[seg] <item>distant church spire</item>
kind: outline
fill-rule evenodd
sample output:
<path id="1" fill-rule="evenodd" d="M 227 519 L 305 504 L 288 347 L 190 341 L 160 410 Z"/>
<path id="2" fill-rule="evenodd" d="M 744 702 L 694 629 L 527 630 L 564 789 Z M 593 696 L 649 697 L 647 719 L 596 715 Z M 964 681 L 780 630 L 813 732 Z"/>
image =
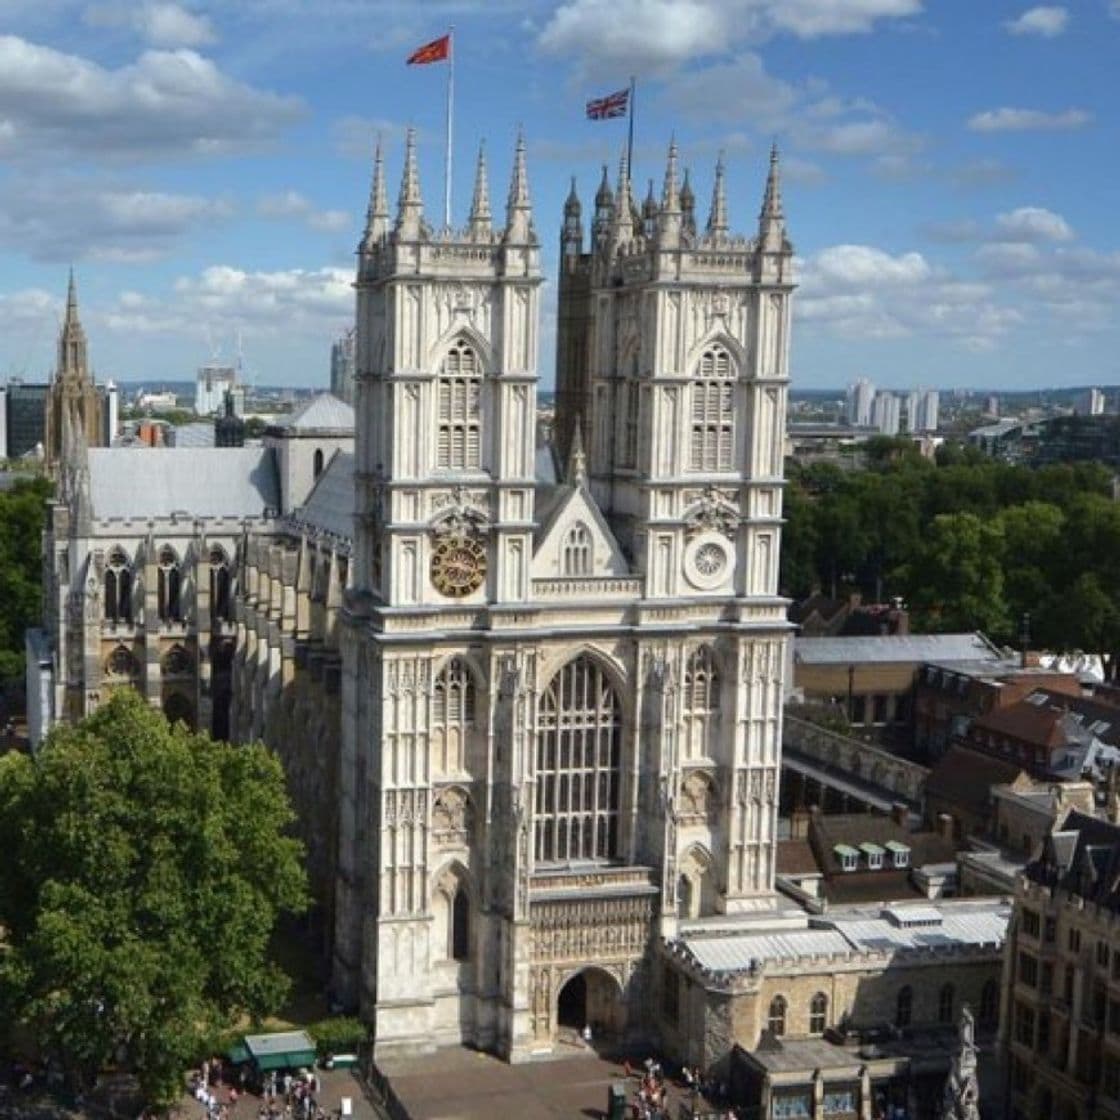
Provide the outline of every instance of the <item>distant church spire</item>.
<path id="1" fill-rule="evenodd" d="M 396 230 L 400 236 L 415 238 L 421 234 L 423 209 L 416 155 L 416 144 L 415 129 L 409 126 L 406 136 L 405 160 L 399 197 Z"/>
<path id="2" fill-rule="evenodd" d="M 66 312 L 59 337 L 57 371 L 55 376 L 59 379 L 74 379 L 84 382 L 88 377 L 87 357 L 87 343 L 85 333 L 79 318 L 77 294 L 73 267 L 69 272 Z"/>
<path id="3" fill-rule="evenodd" d="M 727 234 L 729 228 L 727 210 L 725 174 L 725 168 L 722 152 L 717 160 L 713 190 L 711 209 L 707 225 L 707 233 L 712 235 L 723 236 Z"/>
<path id="4" fill-rule="evenodd" d="M 491 231 L 491 210 L 487 169 L 484 143 L 480 143 L 477 160 L 475 180 L 469 222 L 470 235 L 474 238 L 488 237 Z"/>
<path id="5" fill-rule="evenodd" d="M 376 145 L 369 203 L 367 210 L 367 217 L 363 240 L 363 248 L 370 248 L 388 232 L 389 224 L 389 206 L 384 167 L 381 138 L 379 134 Z"/>
<path id="6" fill-rule="evenodd" d="M 532 240 L 533 235 L 531 202 L 530 201 L 526 165 L 526 147 L 523 132 L 519 129 L 515 150 L 515 154 L 507 207 L 507 218 L 505 238 L 509 242 L 526 242 Z"/>

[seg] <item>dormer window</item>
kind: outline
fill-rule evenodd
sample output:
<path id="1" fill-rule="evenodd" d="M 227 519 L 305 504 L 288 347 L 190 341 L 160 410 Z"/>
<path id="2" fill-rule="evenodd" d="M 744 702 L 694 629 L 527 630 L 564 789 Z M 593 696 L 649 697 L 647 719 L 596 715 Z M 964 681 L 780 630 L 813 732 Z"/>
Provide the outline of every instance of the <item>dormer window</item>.
<path id="1" fill-rule="evenodd" d="M 890 855 L 894 869 L 905 868 L 910 865 L 910 848 L 906 845 L 894 840 L 887 842 L 885 846 Z"/>
<path id="2" fill-rule="evenodd" d="M 860 850 L 866 859 L 868 868 L 872 870 L 877 870 L 882 869 L 884 862 L 885 849 L 879 845 L 871 842 L 864 842 L 860 844 Z"/>
<path id="3" fill-rule="evenodd" d="M 838 844 L 832 849 L 844 872 L 853 872 L 858 869 L 860 852 L 856 849 L 846 844 Z"/>

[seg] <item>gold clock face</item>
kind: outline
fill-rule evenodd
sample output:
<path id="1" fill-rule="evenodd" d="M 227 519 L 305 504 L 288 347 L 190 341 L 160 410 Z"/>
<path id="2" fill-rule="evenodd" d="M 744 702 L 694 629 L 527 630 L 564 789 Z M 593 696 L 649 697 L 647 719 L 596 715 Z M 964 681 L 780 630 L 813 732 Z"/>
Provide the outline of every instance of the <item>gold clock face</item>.
<path id="1" fill-rule="evenodd" d="M 449 535 L 440 538 L 434 543 L 431 566 L 432 583 L 440 593 L 449 597 L 461 597 L 471 594 L 482 584 L 486 573 L 486 551 L 483 544 L 469 537 L 458 535 Z"/>

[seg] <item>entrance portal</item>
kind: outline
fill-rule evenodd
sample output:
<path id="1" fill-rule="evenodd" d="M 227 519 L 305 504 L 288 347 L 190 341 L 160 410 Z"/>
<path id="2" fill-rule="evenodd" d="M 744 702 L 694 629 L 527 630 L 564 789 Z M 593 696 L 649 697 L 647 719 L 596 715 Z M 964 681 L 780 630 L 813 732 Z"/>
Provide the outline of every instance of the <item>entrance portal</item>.
<path id="1" fill-rule="evenodd" d="M 625 1028 L 626 1012 L 622 993 L 617 980 L 610 974 L 600 968 L 590 967 L 570 977 L 560 990 L 557 1000 L 557 1026 L 581 1032 L 586 1025 L 591 1027 L 593 1038 L 597 1041 L 621 1036 Z"/>
<path id="2" fill-rule="evenodd" d="M 559 1026 L 581 1030 L 587 1021 L 587 984 L 583 973 L 579 973 L 571 978 L 562 988 L 558 998 L 557 1021 Z"/>

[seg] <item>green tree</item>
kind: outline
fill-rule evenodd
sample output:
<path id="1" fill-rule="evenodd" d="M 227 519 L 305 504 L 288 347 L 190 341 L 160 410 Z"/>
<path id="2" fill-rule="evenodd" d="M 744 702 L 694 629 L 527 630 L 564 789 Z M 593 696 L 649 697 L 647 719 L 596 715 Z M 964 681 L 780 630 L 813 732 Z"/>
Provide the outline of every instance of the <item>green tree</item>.
<path id="1" fill-rule="evenodd" d="M 22 677 L 24 670 L 24 633 L 27 628 L 38 624 L 41 617 L 42 552 L 40 547 L 47 499 L 51 492 L 50 484 L 41 477 L 20 478 L 12 488 L 0 492 L 0 682 Z"/>
<path id="2" fill-rule="evenodd" d="M 0 991 L 8 1013 L 24 1023 L 80 1084 L 110 1063 L 133 1070 L 149 1102 L 164 1105 L 179 1094 L 183 1072 L 207 1037 L 244 1015 L 256 1022 L 275 1010 L 287 991 L 287 978 L 269 958 L 269 941 L 279 914 L 302 911 L 308 898 L 300 843 L 285 833 L 292 819 L 279 760 L 260 744 L 235 748 L 168 722 L 131 690 L 120 690 L 79 726 L 54 731 L 35 760 L 12 752 L 0 761 L 0 919 L 8 934 L 8 950 L 0 967 Z"/>
<path id="3" fill-rule="evenodd" d="M 899 574 L 907 587 L 906 597 L 920 624 L 918 628 L 931 631 L 965 631 L 979 629 L 993 636 L 1004 636 L 1008 629 L 1008 616 L 1003 594 L 1002 533 L 1000 526 L 970 513 L 940 514 L 931 523 L 915 560 Z"/>
<path id="4" fill-rule="evenodd" d="M 1005 588 L 1011 623 L 1016 624 L 1023 614 L 1034 612 L 1048 598 L 1056 584 L 1063 579 L 1067 561 L 1065 545 L 1066 537 L 1066 521 L 1063 510 L 1046 502 L 1030 501 L 1004 509 L 998 519 L 1003 538 L 1003 564 Z"/>

